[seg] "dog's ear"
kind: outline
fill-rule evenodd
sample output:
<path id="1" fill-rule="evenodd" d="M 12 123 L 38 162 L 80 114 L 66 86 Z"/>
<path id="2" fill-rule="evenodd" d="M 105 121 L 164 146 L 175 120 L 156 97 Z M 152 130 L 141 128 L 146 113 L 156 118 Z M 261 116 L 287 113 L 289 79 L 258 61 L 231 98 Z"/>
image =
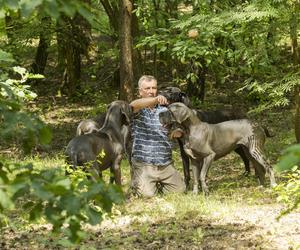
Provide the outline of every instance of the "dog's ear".
<path id="1" fill-rule="evenodd" d="M 109 110 L 110 106 L 111 108 L 112 103 L 111 103 L 107 105 L 106 110 Z"/>
<path id="2" fill-rule="evenodd" d="M 187 120 L 190 116 L 190 113 L 188 108 L 184 106 L 172 106 L 171 108 L 170 106 L 170 111 L 173 113 L 174 117 L 179 124 L 180 122 L 180 124 Z"/>
<path id="3" fill-rule="evenodd" d="M 180 94 L 181 98 L 181 102 L 183 103 L 188 107 L 190 107 L 190 102 L 191 104 L 189 97 L 185 94 L 187 93 L 181 92 Z"/>
<path id="4" fill-rule="evenodd" d="M 122 112 L 121 110 L 123 117 L 124 115 L 125 120 L 125 124 L 129 125 L 131 122 L 131 120 L 133 116 L 133 109 L 129 104 L 125 103 L 122 106 Z"/>

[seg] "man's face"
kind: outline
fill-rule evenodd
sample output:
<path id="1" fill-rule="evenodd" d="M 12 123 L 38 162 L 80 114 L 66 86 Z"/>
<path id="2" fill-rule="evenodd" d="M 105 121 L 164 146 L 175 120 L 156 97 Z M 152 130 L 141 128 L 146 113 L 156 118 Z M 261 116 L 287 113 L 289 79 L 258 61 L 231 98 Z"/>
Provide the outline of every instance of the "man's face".
<path id="1" fill-rule="evenodd" d="M 154 80 L 150 80 L 152 81 L 143 81 L 139 90 L 139 93 L 142 98 L 151 97 L 156 97 L 157 93 L 157 82 Z"/>

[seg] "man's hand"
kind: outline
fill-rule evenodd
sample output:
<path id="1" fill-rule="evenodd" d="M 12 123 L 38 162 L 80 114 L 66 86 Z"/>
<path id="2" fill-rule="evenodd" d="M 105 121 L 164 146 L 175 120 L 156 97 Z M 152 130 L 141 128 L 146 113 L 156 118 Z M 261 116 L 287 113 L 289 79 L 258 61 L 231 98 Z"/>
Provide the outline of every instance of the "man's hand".
<path id="1" fill-rule="evenodd" d="M 168 105 L 168 101 L 167 98 L 161 95 L 159 95 L 156 97 L 158 104 L 163 105 Z"/>
<path id="2" fill-rule="evenodd" d="M 184 134 L 184 131 L 182 129 L 178 128 L 174 130 L 173 130 L 170 135 L 170 138 L 173 139 L 181 138 Z"/>

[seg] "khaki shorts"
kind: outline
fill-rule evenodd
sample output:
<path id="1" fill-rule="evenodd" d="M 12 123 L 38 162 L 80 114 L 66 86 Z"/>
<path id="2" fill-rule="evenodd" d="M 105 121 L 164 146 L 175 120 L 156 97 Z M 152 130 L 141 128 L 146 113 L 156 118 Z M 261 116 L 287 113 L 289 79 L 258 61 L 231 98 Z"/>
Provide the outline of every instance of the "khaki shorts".
<path id="1" fill-rule="evenodd" d="M 132 159 L 132 179 L 131 186 L 133 193 L 142 196 L 149 197 L 153 196 L 160 191 L 163 193 L 174 192 L 185 192 L 185 187 L 182 176 L 180 174 L 174 167 L 172 163 L 168 165 L 164 166 L 158 166 L 152 165 L 148 163 L 139 162 Z"/>

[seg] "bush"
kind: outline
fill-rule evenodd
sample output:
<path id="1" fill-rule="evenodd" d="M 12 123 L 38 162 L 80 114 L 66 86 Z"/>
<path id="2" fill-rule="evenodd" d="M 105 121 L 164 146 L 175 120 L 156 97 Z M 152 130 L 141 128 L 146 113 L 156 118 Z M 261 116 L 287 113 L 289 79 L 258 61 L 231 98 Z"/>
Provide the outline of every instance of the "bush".
<path id="1" fill-rule="evenodd" d="M 121 203 L 123 199 L 121 188 L 113 184 L 108 185 L 103 182 L 103 180 L 91 181 L 81 174 L 74 173 L 71 175 L 66 176 L 63 171 L 64 168 L 56 168 L 37 171 L 31 163 L 25 166 L 17 164 L 12 164 L 2 163 L 0 171 L 0 212 L 2 212 L 14 209 L 19 200 L 21 200 L 22 208 L 27 212 L 29 221 L 33 222 L 42 217 L 52 224 L 54 232 L 65 232 L 71 242 L 76 243 L 80 241 L 84 236 L 84 232 L 82 228 L 83 223 L 87 223 L 93 225 L 100 223 L 105 212 L 111 212 L 114 203 Z M 2 223 L 8 219 L 3 213 L 1 215 Z M 26 197 L 26 202 L 23 201 Z"/>
<path id="2" fill-rule="evenodd" d="M 277 165 L 277 169 L 280 171 L 285 171 L 283 176 L 287 181 L 278 185 L 275 190 L 278 194 L 278 201 L 282 202 L 286 205 L 286 209 L 282 210 L 278 218 L 283 216 L 298 208 L 300 203 L 300 170 L 298 166 L 300 162 L 300 145 L 296 144 L 287 148 L 283 153 L 283 155 Z"/>

